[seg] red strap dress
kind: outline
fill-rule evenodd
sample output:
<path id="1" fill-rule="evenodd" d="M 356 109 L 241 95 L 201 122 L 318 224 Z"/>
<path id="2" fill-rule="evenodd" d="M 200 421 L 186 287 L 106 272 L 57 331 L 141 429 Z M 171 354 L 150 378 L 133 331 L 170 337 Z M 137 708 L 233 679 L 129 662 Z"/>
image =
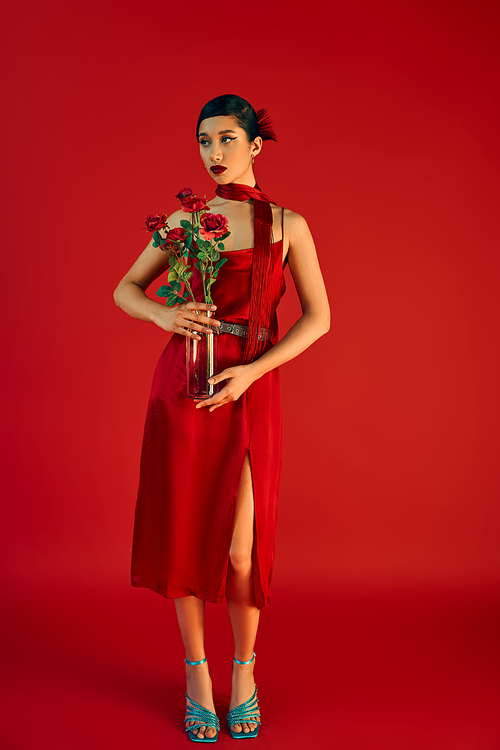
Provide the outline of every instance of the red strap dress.
<path id="1" fill-rule="evenodd" d="M 258 609 L 265 608 L 269 604 L 274 558 L 278 498 L 282 459 L 282 437 L 279 368 L 273 369 L 251 384 L 238 400 L 225 404 L 211 412 L 206 408 L 195 409 L 196 402 L 186 395 L 186 337 L 174 333 L 161 355 L 155 370 L 145 422 L 133 535 L 131 581 L 133 586 L 148 588 L 170 599 L 191 595 L 215 603 L 224 602 L 230 549 L 234 524 L 235 502 L 245 457 L 249 451 L 254 493 L 254 541 L 252 553 L 254 598 Z M 248 324 L 253 248 L 224 252 L 227 258 L 212 289 L 217 319 Z M 283 243 L 282 239 L 271 244 L 273 263 L 271 282 L 273 294 L 271 336 L 266 345 L 265 352 L 279 341 L 276 309 L 286 289 L 282 266 Z M 219 371 L 240 364 L 246 338 L 228 333 L 218 335 Z M 193 267 L 192 286 L 196 299 L 204 299 L 198 273 Z"/>

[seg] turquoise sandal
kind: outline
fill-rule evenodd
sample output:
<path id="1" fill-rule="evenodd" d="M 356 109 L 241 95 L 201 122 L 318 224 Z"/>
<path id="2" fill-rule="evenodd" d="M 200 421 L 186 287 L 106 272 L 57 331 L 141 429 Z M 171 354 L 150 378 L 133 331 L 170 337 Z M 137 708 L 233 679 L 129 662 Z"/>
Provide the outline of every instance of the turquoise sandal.
<path id="1" fill-rule="evenodd" d="M 232 709 L 227 716 L 227 724 L 233 738 L 248 738 L 257 737 L 261 722 L 260 715 L 254 712 L 258 709 L 257 688 L 255 684 L 255 689 L 253 694 L 250 699 Z M 235 723 L 255 723 L 258 725 L 254 730 L 247 732 L 242 731 L 238 732 L 234 732 L 231 728 Z M 239 664 L 250 664 L 255 658 L 256 655 L 254 651 L 252 659 L 248 661 L 240 661 L 234 658 L 234 661 Z"/>
<path id="2" fill-rule="evenodd" d="M 197 703 L 189 697 L 186 691 L 186 698 L 192 705 L 186 704 L 186 715 L 185 722 L 194 721 L 197 723 L 185 728 L 189 735 L 190 739 L 195 742 L 203 742 L 212 743 L 217 741 L 220 724 L 219 720 L 216 714 Z M 214 737 L 209 737 L 205 736 L 201 738 L 193 734 L 193 730 L 197 730 L 202 726 L 215 728 L 217 731 Z M 200 661 L 190 661 L 183 659 L 186 663 L 192 666 L 203 664 L 207 661 L 206 657 Z"/>

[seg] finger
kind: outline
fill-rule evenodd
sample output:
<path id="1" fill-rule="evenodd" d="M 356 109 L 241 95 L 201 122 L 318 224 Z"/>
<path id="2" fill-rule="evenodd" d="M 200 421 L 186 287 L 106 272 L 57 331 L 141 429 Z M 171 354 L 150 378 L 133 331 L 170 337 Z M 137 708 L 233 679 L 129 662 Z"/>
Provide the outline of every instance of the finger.
<path id="1" fill-rule="evenodd" d="M 208 324 L 203 325 L 202 321 L 192 321 L 188 319 L 188 320 L 183 321 L 184 326 L 192 330 L 206 333 L 213 334 L 214 330 L 208 326 Z"/>
<path id="2" fill-rule="evenodd" d="M 216 384 L 220 382 L 229 378 L 234 377 L 234 373 L 228 368 L 219 373 L 215 374 L 208 379 L 209 384 Z"/>
<path id="3" fill-rule="evenodd" d="M 188 321 L 194 324 L 201 324 L 207 326 L 214 326 L 218 328 L 221 326 L 221 322 L 217 319 L 206 316 L 199 314 L 195 314 L 184 312 L 183 319 Z"/>
<path id="4" fill-rule="evenodd" d="M 188 328 L 180 327 L 182 326 L 177 326 L 174 330 L 175 333 L 178 333 L 184 336 L 192 338 L 199 340 L 201 340 L 201 336 L 196 332 L 192 331 Z"/>
<path id="5" fill-rule="evenodd" d="M 216 310 L 218 306 L 212 304 L 190 301 L 184 304 L 188 310 Z"/>
<path id="6" fill-rule="evenodd" d="M 229 384 L 225 384 L 217 393 L 213 393 L 209 398 L 204 400 L 207 404 L 217 403 L 226 400 L 230 392 Z"/>
<path id="7" fill-rule="evenodd" d="M 196 405 L 195 409 L 206 407 L 210 409 L 218 405 L 221 405 L 229 399 L 224 398 L 220 398 L 220 394 L 216 394 L 218 395 L 202 401 Z"/>
<path id="8" fill-rule="evenodd" d="M 209 411 L 212 411 L 217 408 L 234 400 L 232 398 L 224 397 L 226 398 L 216 401 L 215 401 L 210 405 L 209 406 Z"/>
<path id="9" fill-rule="evenodd" d="M 195 408 L 198 409 L 209 406 L 212 404 L 211 400 L 204 400 L 206 399 L 202 400 L 198 403 L 196 404 Z"/>
<path id="10" fill-rule="evenodd" d="M 218 323 L 220 326 L 220 321 L 216 318 L 211 317 L 200 312 L 196 310 L 179 310 L 178 316 L 184 320 L 191 320 L 195 322 L 208 323 L 211 325 L 214 323 Z"/>
<path id="11" fill-rule="evenodd" d="M 209 406 L 214 402 L 214 398 L 220 394 L 214 394 L 214 395 L 208 398 L 200 399 L 192 399 L 198 402 L 195 408 L 200 408 L 208 405 Z"/>
<path id="12" fill-rule="evenodd" d="M 212 319 L 201 315 L 191 314 L 187 314 L 181 311 L 176 315 L 175 324 L 181 328 L 186 328 L 202 332 L 208 332 L 212 334 L 213 330 L 210 326 L 212 322 Z"/>
<path id="13" fill-rule="evenodd" d="M 221 402 L 223 403 L 216 404 L 209 408 L 209 412 L 211 412 L 220 407 L 226 403 L 229 403 L 225 401 L 226 402 Z"/>

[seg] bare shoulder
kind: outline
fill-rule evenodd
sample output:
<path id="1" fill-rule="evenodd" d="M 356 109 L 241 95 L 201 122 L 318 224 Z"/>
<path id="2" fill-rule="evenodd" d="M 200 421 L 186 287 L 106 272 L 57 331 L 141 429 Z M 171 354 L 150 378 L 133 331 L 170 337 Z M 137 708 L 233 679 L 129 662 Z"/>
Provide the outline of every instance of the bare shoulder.
<path id="1" fill-rule="evenodd" d="M 300 237 L 310 233 L 306 219 L 300 214 L 290 209 L 284 208 L 284 222 L 286 231 L 290 239 L 295 238 L 300 238 Z"/>
<path id="2" fill-rule="evenodd" d="M 167 227 L 159 230 L 160 235 L 165 239 L 167 231 L 171 229 L 180 228 L 182 220 L 189 220 L 190 214 L 180 209 L 170 214 L 167 218 Z"/>
<path id="3" fill-rule="evenodd" d="M 178 228 L 182 225 L 180 224 L 181 220 L 189 220 L 190 214 L 186 212 L 181 209 L 179 209 L 168 216 L 167 222 L 169 229 Z"/>

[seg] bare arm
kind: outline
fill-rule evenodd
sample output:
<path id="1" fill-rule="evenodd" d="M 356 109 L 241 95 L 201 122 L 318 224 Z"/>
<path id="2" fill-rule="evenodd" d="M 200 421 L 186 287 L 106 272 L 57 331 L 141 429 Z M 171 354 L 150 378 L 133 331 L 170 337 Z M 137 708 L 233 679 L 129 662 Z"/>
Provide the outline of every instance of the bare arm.
<path id="1" fill-rule="evenodd" d="M 133 318 L 154 323 L 164 330 L 177 333 L 194 338 L 201 338 L 195 331 L 203 332 L 207 330 L 213 332 L 207 325 L 218 325 L 218 321 L 196 313 L 196 310 L 206 310 L 212 307 L 206 304 L 190 302 L 170 307 L 150 299 L 145 293 L 150 284 L 164 272 L 169 266 L 167 254 L 158 248 L 153 247 L 152 239 L 130 269 L 121 280 L 114 291 L 113 295 L 116 305 Z M 170 229 L 180 225 L 180 220 L 187 217 L 183 211 L 177 211 L 167 219 Z"/>
<path id="2" fill-rule="evenodd" d="M 197 404 L 196 409 L 208 406 L 210 411 L 230 401 L 235 400 L 256 380 L 269 371 L 297 356 L 330 329 L 330 310 L 325 286 L 312 236 L 304 217 L 288 210 L 285 214 L 287 232 L 289 239 L 288 261 L 293 280 L 300 300 L 302 315 L 282 339 L 258 359 L 251 363 L 228 368 L 210 379 L 214 384 L 225 379 L 229 381 L 221 391 L 210 398 Z"/>

